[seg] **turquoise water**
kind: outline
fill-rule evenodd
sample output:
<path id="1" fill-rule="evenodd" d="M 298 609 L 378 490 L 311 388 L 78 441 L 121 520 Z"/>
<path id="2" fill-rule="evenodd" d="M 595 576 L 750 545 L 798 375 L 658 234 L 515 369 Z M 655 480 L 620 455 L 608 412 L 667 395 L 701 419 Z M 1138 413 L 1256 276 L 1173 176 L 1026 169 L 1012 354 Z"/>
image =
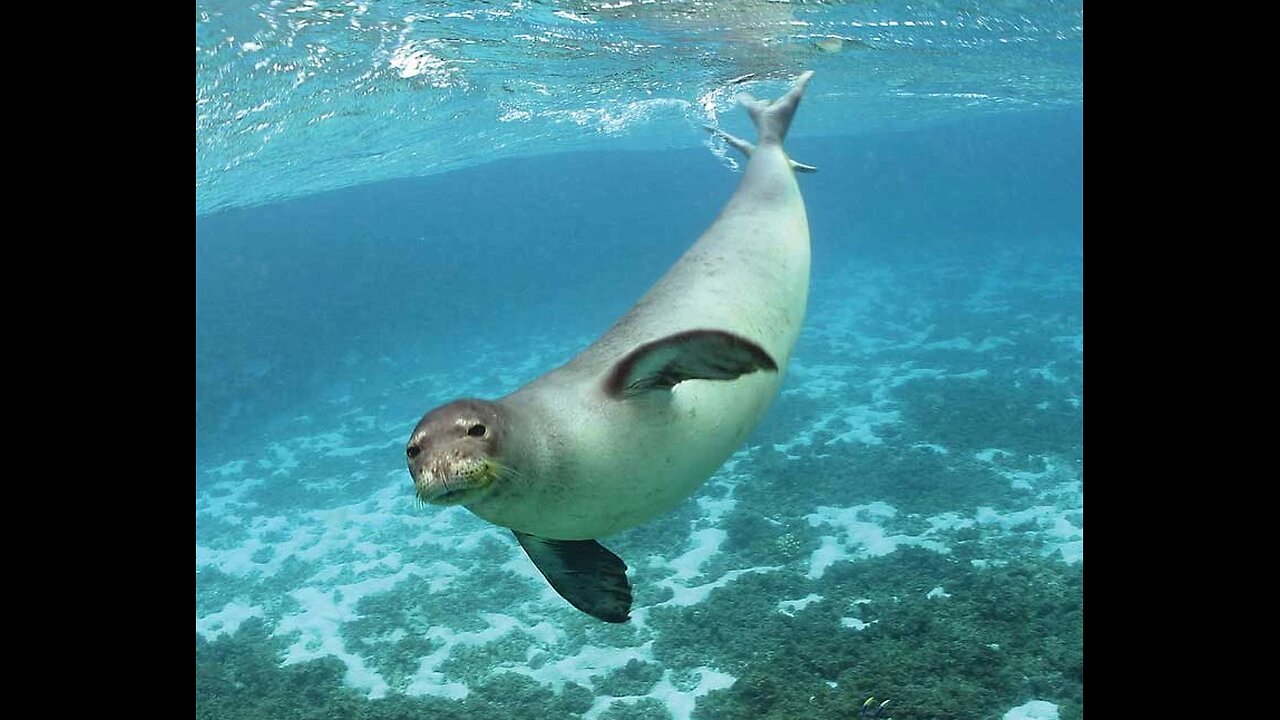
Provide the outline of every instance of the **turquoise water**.
<path id="1" fill-rule="evenodd" d="M 374 3 L 197 4 L 196 265 L 196 717 L 206 718 L 856 718 L 868 696 L 895 718 L 1075 718 L 1083 714 L 1083 15 L 1082 3 Z M 508 534 L 457 508 L 417 507 L 402 454 L 409 432 L 425 410 L 457 396 L 499 397 L 574 355 L 631 305 L 713 219 L 740 178 L 733 155 L 708 140 L 702 124 L 751 135 L 737 92 L 773 97 L 803 68 L 817 70 L 787 144 L 792 156 L 821 170 L 799 178 L 809 214 L 814 258 L 809 314 L 779 399 L 747 442 L 695 496 L 657 520 L 604 541 L 628 562 L 636 599 L 631 623 L 607 626 L 574 610 L 550 589 Z"/>

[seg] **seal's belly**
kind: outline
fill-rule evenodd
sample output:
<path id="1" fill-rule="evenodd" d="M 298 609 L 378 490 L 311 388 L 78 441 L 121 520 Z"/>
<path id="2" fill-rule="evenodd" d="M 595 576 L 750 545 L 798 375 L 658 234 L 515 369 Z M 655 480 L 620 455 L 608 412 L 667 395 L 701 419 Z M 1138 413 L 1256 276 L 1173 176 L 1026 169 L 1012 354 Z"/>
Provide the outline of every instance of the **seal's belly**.
<path id="1" fill-rule="evenodd" d="M 584 428 L 583 446 L 593 448 L 575 459 L 574 473 L 561 488 L 558 500 L 532 519 L 540 527 L 526 530 L 542 536 L 563 539 L 600 538 L 634 527 L 668 511 L 686 499 L 736 451 L 762 419 L 782 382 L 781 373 L 755 373 L 731 382 L 692 380 L 677 385 L 670 394 L 657 393 L 641 402 L 615 403 L 614 411 L 595 427 Z"/>

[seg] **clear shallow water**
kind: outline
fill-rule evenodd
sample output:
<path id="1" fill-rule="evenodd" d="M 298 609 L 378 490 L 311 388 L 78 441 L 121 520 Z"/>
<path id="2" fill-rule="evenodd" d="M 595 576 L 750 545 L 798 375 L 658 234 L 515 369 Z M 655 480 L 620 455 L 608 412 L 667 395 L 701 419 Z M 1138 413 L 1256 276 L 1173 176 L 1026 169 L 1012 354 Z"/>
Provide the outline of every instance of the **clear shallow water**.
<path id="1" fill-rule="evenodd" d="M 865 697 L 891 698 L 894 717 L 1075 717 L 1082 714 L 1083 396 L 1083 142 L 1081 14 L 1053 3 L 984 9 L 991 35 L 1039 39 L 928 49 L 919 28 L 886 26 L 874 47 L 834 53 L 787 41 L 775 75 L 806 65 L 820 69 L 788 147 L 822 171 L 800 178 L 812 225 L 815 264 L 809 316 L 781 397 L 749 443 L 698 494 L 669 516 L 606 541 L 631 564 L 637 611 L 628 626 L 603 626 L 574 611 L 549 590 L 508 536 L 461 511 L 415 508 L 402 457 L 403 441 L 423 410 L 457 395 L 499 396 L 574 354 L 624 311 L 713 218 L 739 177 L 701 143 L 702 114 L 671 110 L 630 115 L 619 131 L 554 119 L 555 107 L 627 107 L 647 81 L 692 105 L 744 68 L 732 28 L 672 26 L 674 5 L 654 4 L 670 23 L 586 14 L 579 5 L 414 5 L 438 28 L 488 33 L 486 62 L 458 63 L 471 76 L 566 84 L 524 122 L 502 121 L 485 91 L 374 73 L 363 96 L 342 69 L 369 61 L 355 49 L 302 79 L 329 103 L 359 111 L 366 130 L 315 134 L 316 123 L 296 123 L 317 95 L 284 90 L 263 114 L 277 130 L 257 153 L 232 120 L 201 126 L 201 90 L 216 76 L 225 107 L 256 107 L 278 77 L 232 59 L 269 50 L 197 52 L 197 322 L 196 543 L 197 716 L 721 718 L 853 718 Z M 345 31 L 352 19 L 270 5 L 197 19 L 197 48 L 231 22 L 242 39 L 273 17 L 282 54 L 313 46 L 358 48 L 372 35 Z M 853 32 L 852 13 L 905 13 L 907 5 L 790 5 L 792 16 Z M 511 50 L 516 34 L 539 36 L 573 30 L 579 50 L 528 56 Z M 662 46 L 645 57 L 645 73 L 605 73 L 624 37 Z M 429 138 L 392 121 L 382 100 L 393 96 L 416 106 Z M 933 99 L 900 91 L 927 70 L 956 85 Z M 729 91 L 714 96 L 717 123 L 748 134 Z M 959 18 L 965 7 L 913 4 L 915 16 Z M 379 2 L 358 17 L 404 17 L 405 7 Z M 958 97 L 960 86 L 1007 102 Z M 752 91 L 769 97 L 782 82 L 763 81 Z M 697 23 L 708 19 L 697 6 L 680 4 Z"/>
<path id="2" fill-rule="evenodd" d="M 814 68 L 819 78 L 806 97 L 805 121 L 796 136 L 845 135 L 933 123 L 976 114 L 1079 105 L 1083 102 L 1083 2 L 803 2 L 512 2 L 508 3 L 279 1 L 262 3 L 201 2 L 196 5 L 196 214 L 381 180 L 443 172 L 500 158 L 566 150 L 689 147 L 701 141 L 699 126 L 717 123 L 740 90 L 776 95 L 779 78 Z"/>

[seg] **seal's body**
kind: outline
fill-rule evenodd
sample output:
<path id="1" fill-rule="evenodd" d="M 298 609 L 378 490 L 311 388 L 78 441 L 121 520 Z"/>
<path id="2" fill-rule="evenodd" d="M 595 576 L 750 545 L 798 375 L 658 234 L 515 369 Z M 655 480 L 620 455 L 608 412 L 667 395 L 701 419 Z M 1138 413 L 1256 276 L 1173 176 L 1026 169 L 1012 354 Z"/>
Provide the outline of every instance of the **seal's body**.
<path id="1" fill-rule="evenodd" d="M 610 622 L 627 620 L 631 597 L 623 562 L 593 540 L 640 524 L 678 504 L 704 482 L 747 437 L 776 395 L 802 325 L 807 299 L 810 257 L 808 223 L 793 169 L 810 169 L 789 160 L 781 144 L 811 72 L 803 74 L 788 93 L 773 104 L 745 100 L 760 137 L 756 147 L 726 134 L 727 141 L 751 156 L 742 180 L 718 218 L 676 264 L 607 333 L 573 359 L 499 401 L 459 400 L 429 412 L 413 432 L 407 450 L 418 497 L 437 504 L 464 504 L 479 517 L 513 530 L 528 554 L 558 592 L 580 609 Z"/>

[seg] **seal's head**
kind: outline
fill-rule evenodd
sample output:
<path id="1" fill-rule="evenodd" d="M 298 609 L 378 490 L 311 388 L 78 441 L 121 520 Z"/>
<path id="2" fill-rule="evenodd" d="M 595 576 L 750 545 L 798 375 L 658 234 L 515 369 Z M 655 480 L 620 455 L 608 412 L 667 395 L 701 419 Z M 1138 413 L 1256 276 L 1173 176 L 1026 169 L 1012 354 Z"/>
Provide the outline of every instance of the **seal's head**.
<path id="1" fill-rule="evenodd" d="M 493 402 L 475 399 L 462 399 L 439 407 L 426 414 L 416 426 L 407 445 L 406 454 L 417 497 L 423 501 L 440 505 L 466 504 L 479 499 L 490 491 L 494 482 L 514 472 L 500 461 L 506 425 L 501 407 Z"/>

